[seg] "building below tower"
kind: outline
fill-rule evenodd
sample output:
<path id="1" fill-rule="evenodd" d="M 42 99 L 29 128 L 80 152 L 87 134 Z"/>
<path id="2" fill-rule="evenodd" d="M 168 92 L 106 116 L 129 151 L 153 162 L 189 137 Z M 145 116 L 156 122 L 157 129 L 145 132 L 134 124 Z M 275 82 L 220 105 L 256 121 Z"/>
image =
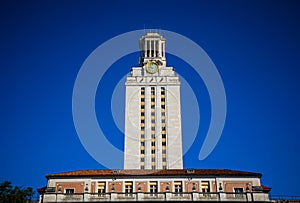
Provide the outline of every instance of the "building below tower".
<path id="1" fill-rule="evenodd" d="M 171 169 L 169 170 L 83 170 L 47 175 L 48 184 L 42 193 L 40 198 L 42 203 L 59 202 L 115 202 L 124 201 L 128 202 L 143 201 L 224 201 L 228 202 L 233 201 L 257 201 L 255 202 L 269 201 L 268 193 L 271 189 L 261 185 L 260 180 L 262 175 L 258 173 L 247 172 L 231 170 L 208 169 Z"/>

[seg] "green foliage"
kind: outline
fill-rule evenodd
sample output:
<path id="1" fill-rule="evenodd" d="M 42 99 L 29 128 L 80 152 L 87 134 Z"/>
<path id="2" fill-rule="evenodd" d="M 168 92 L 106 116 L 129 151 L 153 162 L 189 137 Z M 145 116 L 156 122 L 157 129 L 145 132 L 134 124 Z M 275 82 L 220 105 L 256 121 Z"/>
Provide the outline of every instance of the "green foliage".
<path id="1" fill-rule="evenodd" d="M 5 182 L 0 183 L 0 203 L 29 203 L 33 202 L 32 199 L 34 192 L 32 188 L 30 187 L 24 188 L 17 186 L 13 187 L 11 182 L 7 181 L 3 181 Z"/>

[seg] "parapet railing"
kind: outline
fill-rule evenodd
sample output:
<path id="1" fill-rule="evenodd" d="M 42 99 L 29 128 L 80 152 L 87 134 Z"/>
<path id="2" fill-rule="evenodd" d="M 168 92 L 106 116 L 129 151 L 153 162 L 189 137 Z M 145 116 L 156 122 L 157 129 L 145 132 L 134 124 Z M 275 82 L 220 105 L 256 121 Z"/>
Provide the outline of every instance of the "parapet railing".
<path id="1" fill-rule="evenodd" d="M 174 192 L 159 192 L 157 193 L 143 192 L 125 193 L 115 192 L 110 193 L 74 193 L 70 194 L 60 193 L 45 193 L 40 196 L 40 203 L 67 202 L 109 202 L 128 201 L 126 202 L 139 201 L 245 201 L 243 202 L 252 201 L 269 201 L 268 193 L 256 192 L 230 193 L 228 192 L 182 192 L 178 193 Z"/>

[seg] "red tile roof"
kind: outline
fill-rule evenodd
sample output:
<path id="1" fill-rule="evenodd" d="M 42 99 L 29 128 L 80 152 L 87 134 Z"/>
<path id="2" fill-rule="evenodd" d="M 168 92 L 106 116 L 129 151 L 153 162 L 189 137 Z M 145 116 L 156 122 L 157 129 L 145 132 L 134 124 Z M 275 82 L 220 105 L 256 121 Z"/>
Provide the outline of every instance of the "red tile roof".
<path id="1" fill-rule="evenodd" d="M 166 170 L 81 170 L 51 174 L 46 175 L 47 179 L 51 178 L 66 177 L 113 177 L 136 176 L 146 176 L 150 177 L 155 176 L 168 176 L 172 177 L 177 176 L 198 176 L 213 177 L 218 176 L 233 177 L 231 176 L 238 177 L 257 177 L 261 178 L 262 174 L 258 173 L 249 172 L 233 170 L 223 169 L 170 169 Z"/>

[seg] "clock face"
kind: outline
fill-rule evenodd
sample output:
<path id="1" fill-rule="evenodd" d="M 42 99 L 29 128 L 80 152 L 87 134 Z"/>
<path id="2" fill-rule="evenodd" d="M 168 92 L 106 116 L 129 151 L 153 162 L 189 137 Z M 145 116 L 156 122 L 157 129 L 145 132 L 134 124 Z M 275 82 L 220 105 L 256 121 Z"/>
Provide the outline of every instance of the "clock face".
<path id="1" fill-rule="evenodd" d="M 158 64 L 157 66 L 156 62 L 148 62 L 146 65 L 146 71 L 152 74 L 157 72 L 158 70 Z"/>

